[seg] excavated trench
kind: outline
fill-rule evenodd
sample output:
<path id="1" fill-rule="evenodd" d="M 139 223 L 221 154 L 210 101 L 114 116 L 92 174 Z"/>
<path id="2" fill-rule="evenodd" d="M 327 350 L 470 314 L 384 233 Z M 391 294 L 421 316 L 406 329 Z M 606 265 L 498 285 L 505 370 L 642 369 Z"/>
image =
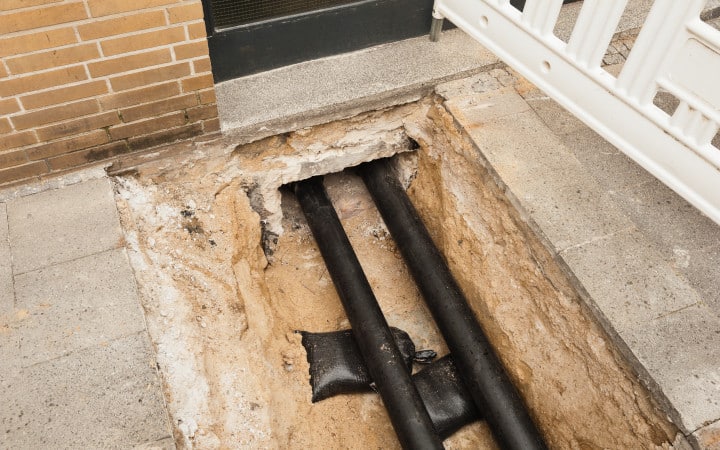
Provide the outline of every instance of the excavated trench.
<path id="1" fill-rule="evenodd" d="M 668 448 L 677 431 L 661 413 L 573 288 L 572 276 L 553 257 L 504 194 L 502 184 L 483 160 L 482 152 L 463 131 L 436 97 L 420 102 L 266 139 L 230 150 L 199 146 L 194 152 L 146 164 L 115 178 L 117 197 L 128 248 L 153 341 L 179 448 L 399 448 L 380 397 L 375 392 L 341 395 L 312 404 L 306 353 L 295 330 L 323 332 L 350 328 L 325 265 L 295 197 L 284 185 L 325 173 L 325 186 L 389 324 L 408 332 L 418 348 L 435 350 L 441 356 L 449 352 L 362 180 L 346 169 L 374 159 L 392 156 L 410 196 L 551 448 Z M 497 448 L 484 421 L 466 426 L 445 441 L 446 448 Z"/>

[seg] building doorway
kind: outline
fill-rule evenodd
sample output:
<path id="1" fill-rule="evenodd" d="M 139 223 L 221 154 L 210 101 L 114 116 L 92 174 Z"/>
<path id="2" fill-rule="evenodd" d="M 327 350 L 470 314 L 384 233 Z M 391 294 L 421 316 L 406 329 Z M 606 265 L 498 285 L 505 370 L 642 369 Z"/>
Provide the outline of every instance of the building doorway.
<path id="1" fill-rule="evenodd" d="M 430 29 L 433 0 L 203 0 L 209 47 L 215 82 L 219 82 L 300 62 L 427 34 Z"/>

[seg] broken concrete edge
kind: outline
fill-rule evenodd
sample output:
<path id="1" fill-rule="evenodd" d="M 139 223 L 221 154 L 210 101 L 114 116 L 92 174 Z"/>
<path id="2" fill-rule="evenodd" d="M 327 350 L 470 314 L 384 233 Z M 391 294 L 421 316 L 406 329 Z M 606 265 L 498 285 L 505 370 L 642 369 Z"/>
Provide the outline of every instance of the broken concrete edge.
<path id="1" fill-rule="evenodd" d="M 79 168 L 72 168 L 38 177 L 16 181 L 0 185 L 0 202 L 6 202 L 13 199 L 69 186 L 83 182 L 114 175 L 119 172 L 132 171 L 132 169 L 142 164 L 175 155 L 179 153 L 201 149 L 220 141 L 223 136 L 219 133 L 213 133 L 208 135 L 200 136 L 190 140 L 164 144 L 131 154 L 119 155 L 113 158 L 94 162 Z"/>
<path id="2" fill-rule="evenodd" d="M 71 169 L 66 172 L 53 174 L 47 177 L 31 180 L 33 181 L 26 180 L 6 185 L 0 186 L 0 202 L 7 202 L 13 199 L 35 194 L 50 190 L 62 188 L 83 182 L 105 177 L 106 173 L 104 168 L 112 163 L 109 162 L 99 162 L 92 165 L 79 169 Z"/>
<path id="3" fill-rule="evenodd" d="M 380 110 L 399 105 L 413 102 L 432 93 L 436 85 L 450 81 L 471 76 L 484 71 L 490 70 L 504 64 L 498 61 L 445 76 L 427 80 L 360 97 L 350 98 L 339 102 L 321 105 L 305 111 L 257 123 L 248 123 L 237 126 L 224 124 L 223 134 L 228 138 L 235 140 L 240 144 L 249 143 L 267 137 L 291 131 L 349 118 L 364 112 L 375 110 Z"/>
<path id="4" fill-rule="evenodd" d="M 328 113 L 323 108 L 230 130 L 203 141 L 196 140 L 188 143 L 180 143 L 167 145 L 124 157 L 102 165 L 108 176 L 118 176 L 132 173 L 145 164 L 161 161 L 165 158 L 186 155 L 186 163 L 210 156 L 229 156 L 235 149 L 270 137 L 345 119 L 351 118 L 368 111 L 377 111 L 415 102 L 432 93 L 435 87 L 432 83 L 418 85 L 412 90 L 401 89 L 402 92 L 390 91 L 376 96 L 360 99 L 333 106 L 333 110 Z M 178 149 L 182 144 L 184 148 Z"/>
<path id="5" fill-rule="evenodd" d="M 593 318 L 603 329 L 627 363 L 631 370 L 648 390 L 653 397 L 654 402 L 666 415 L 669 421 L 676 425 L 679 429 L 677 438 L 673 444 L 674 448 L 707 448 L 701 445 L 701 436 L 704 429 L 713 425 L 691 430 L 685 429 L 682 416 L 665 394 L 662 388 L 657 382 L 618 332 L 612 322 L 605 314 L 561 252 L 539 223 L 535 219 L 522 200 L 518 198 L 483 153 L 480 145 L 475 140 L 467 128 L 446 104 L 448 100 L 439 94 L 436 94 L 436 102 L 440 103 L 453 119 L 454 125 L 464 132 L 472 142 L 481 165 L 483 165 L 511 204 L 528 227 L 530 232 L 536 235 L 558 264 L 572 284 L 582 301 L 582 305 L 589 317 Z"/>
<path id="6" fill-rule="evenodd" d="M 398 88 L 369 96 L 351 99 L 337 104 L 323 106 L 296 114 L 197 137 L 190 140 L 165 144 L 134 153 L 121 155 L 111 159 L 29 180 L 24 180 L 0 185 L 0 202 L 70 185 L 105 176 L 117 176 L 131 174 L 143 165 L 176 157 L 183 159 L 186 165 L 203 158 L 229 155 L 237 148 L 270 137 L 354 117 L 365 112 L 382 110 L 418 101 L 433 94 L 436 86 L 451 81 L 464 78 L 505 66 L 503 62 L 496 62 L 448 76 Z"/>
<path id="7" fill-rule="evenodd" d="M 271 137 L 337 121 L 348 119 L 370 111 L 380 111 L 399 106 L 416 102 L 432 94 L 438 84 L 475 75 L 505 65 L 501 63 L 494 63 L 477 69 L 469 70 L 450 76 L 388 91 L 382 93 L 308 111 L 293 115 L 228 130 L 203 139 L 165 145 L 122 157 L 110 162 L 99 164 L 109 176 L 118 176 L 134 172 L 141 166 L 153 162 L 157 162 L 169 157 L 186 156 L 186 163 L 191 164 L 193 160 L 224 155 L 228 156 L 237 148 Z"/>

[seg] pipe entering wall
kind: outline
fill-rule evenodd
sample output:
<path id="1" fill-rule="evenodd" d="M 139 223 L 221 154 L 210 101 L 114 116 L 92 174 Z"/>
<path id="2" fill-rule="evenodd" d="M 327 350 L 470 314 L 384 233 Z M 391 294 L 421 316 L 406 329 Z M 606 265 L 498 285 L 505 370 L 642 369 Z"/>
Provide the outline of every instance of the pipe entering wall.
<path id="1" fill-rule="evenodd" d="M 322 183 L 322 176 L 294 183 L 294 190 L 339 295 L 364 360 L 382 398 L 401 445 L 406 449 L 440 449 L 444 448 L 441 440 L 434 428 L 431 419 L 413 382 L 407 367 L 369 284 Z"/>
<path id="2" fill-rule="evenodd" d="M 485 412 L 484 416 L 501 448 L 522 450 L 545 449 L 546 445 L 529 415 L 519 394 L 509 379 L 504 369 L 445 262 L 396 176 L 388 159 L 363 164 L 359 171 L 384 221 L 403 256 L 452 354 L 461 375 L 479 409 Z"/>

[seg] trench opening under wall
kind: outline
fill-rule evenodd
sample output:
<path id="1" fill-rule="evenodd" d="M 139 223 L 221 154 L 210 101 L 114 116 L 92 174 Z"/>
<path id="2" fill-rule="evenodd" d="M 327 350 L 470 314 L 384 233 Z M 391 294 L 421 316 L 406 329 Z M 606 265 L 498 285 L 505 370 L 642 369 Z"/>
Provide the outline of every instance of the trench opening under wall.
<path id="1" fill-rule="evenodd" d="M 390 326 L 407 331 L 418 348 L 435 350 L 441 357 L 448 351 L 363 183 L 351 168 L 378 158 L 392 157 L 402 182 L 551 448 L 651 448 L 672 442 L 675 432 L 573 287 L 572 278 L 528 226 L 521 211 L 515 209 L 481 151 L 453 119 L 439 98 L 429 97 L 418 102 L 264 139 L 212 157 L 150 163 L 114 179 L 121 218 L 151 337 L 155 345 L 176 441 L 181 448 L 398 448 L 398 444 L 379 396 L 371 392 L 341 395 L 312 404 L 306 353 L 295 330 L 322 332 L 346 329 L 350 326 L 298 203 L 287 184 L 325 174 L 325 186 Z M 444 442 L 447 448 L 497 448 L 484 421 L 463 427 Z"/>

